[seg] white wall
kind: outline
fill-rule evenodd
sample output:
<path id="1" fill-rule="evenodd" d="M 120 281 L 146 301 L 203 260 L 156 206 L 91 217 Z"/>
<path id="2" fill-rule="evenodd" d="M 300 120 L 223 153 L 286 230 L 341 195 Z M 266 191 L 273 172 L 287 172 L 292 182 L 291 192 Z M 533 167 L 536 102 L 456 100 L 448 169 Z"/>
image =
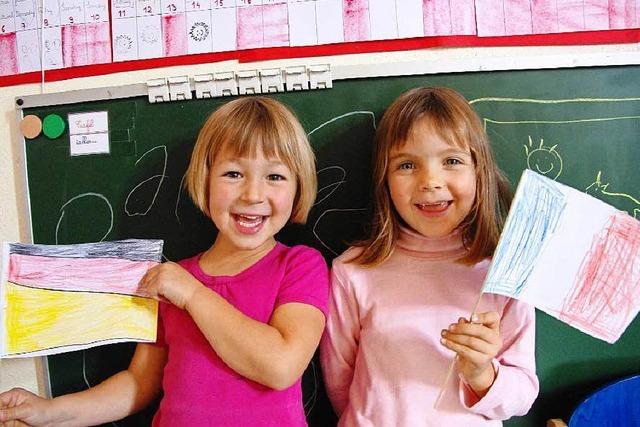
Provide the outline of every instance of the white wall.
<path id="1" fill-rule="evenodd" d="M 568 57 L 585 54 L 611 52 L 621 52 L 637 53 L 640 57 L 640 45 L 635 44 L 619 45 L 538 47 L 428 49 L 417 51 L 412 51 L 372 54 L 349 55 L 321 58 L 301 58 L 286 60 L 244 64 L 238 64 L 234 61 L 192 66 L 183 66 L 123 73 L 49 83 L 44 86 L 47 93 L 145 82 L 150 78 L 180 75 L 193 75 L 216 71 L 263 68 L 280 66 L 328 63 L 335 65 L 376 64 L 422 60 L 435 62 L 444 60 L 490 58 L 501 57 L 512 58 L 517 64 L 517 58 L 553 55 L 564 55 Z M 21 148 L 19 140 L 16 111 L 14 107 L 15 97 L 40 94 L 40 83 L 0 88 L 0 241 L 28 241 L 28 219 L 26 215 L 26 196 L 24 182 L 24 170 L 19 161 Z M 0 392 L 15 386 L 23 387 L 37 393 L 44 394 L 45 387 L 41 359 L 0 359 Z"/>

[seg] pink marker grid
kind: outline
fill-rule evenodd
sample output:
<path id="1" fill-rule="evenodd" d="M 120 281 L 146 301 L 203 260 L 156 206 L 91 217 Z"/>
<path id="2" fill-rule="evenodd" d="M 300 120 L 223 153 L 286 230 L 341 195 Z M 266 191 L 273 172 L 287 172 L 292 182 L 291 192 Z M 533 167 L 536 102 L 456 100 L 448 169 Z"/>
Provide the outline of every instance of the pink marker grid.
<path id="1" fill-rule="evenodd" d="M 41 50 L 45 50 L 45 70 L 106 63 L 112 62 L 109 18 L 106 12 L 108 9 L 106 1 L 102 4 L 99 0 L 92 3 L 92 10 L 81 9 L 77 15 L 70 17 L 59 12 L 62 2 L 58 0 L 45 0 L 49 14 L 45 15 L 44 45 L 41 36 L 42 22 L 37 19 L 35 10 L 24 10 L 24 4 L 20 5 L 21 11 L 13 1 L 2 4 L 0 24 L 0 53 L 0 76 L 13 75 L 41 70 Z M 84 8 L 84 3 L 80 2 L 77 8 Z M 101 6 L 104 12 L 98 14 Z"/>
<path id="2" fill-rule="evenodd" d="M 287 4 L 280 4 L 262 5 L 237 8 L 237 50 L 265 47 L 278 47 L 289 46 L 289 33 L 288 10 Z"/>
<path id="3" fill-rule="evenodd" d="M 475 5 L 474 0 L 423 0 L 423 14 L 424 30 L 425 36 L 458 35 L 476 35 Z"/>
<path id="4" fill-rule="evenodd" d="M 62 68 L 126 60 L 185 55 L 191 52 L 189 34 L 195 30 L 200 47 L 197 53 L 260 48 L 312 45 L 318 43 L 357 42 L 377 39 L 401 38 L 399 28 L 412 27 L 410 37 L 471 35 L 486 36 L 509 36 L 550 33 L 640 28 L 640 0 L 299 0 L 294 3 L 283 0 L 225 0 L 201 1 L 145 0 L 149 7 L 136 11 L 136 1 L 112 0 L 111 10 L 100 0 L 83 0 L 86 10 L 70 20 L 64 16 L 46 16 L 48 41 L 45 51 L 45 69 Z M 25 28 L 18 15 L 24 16 L 24 9 L 18 12 L 14 0 L 0 4 L 0 46 L 4 54 L 0 56 L 0 76 L 40 70 L 40 40 L 35 34 L 19 36 L 16 28 Z M 136 18 L 157 16 L 157 36 L 148 32 L 136 35 Z M 126 41 L 127 54 L 115 53 L 112 59 L 112 40 Z M 109 21 L 127 17 L 131 22 L 117 27 L 109 28 Z M 51 10 L 60 9 L 63 0 L 44 0 L 58 5 Z M 197 20 L 186 17 L 191 12 L 199 13 Z M 147 43 L 146 51 L 140 50 L 140 39 Z M 166 9 L 165 1 L 173 1 L 171 9 Z M 24 32 L 37 30 L 35 24 Z M 148 30 L 150 20 L 143 27 Z"/>
<path id="5" fill-rule="evenodd" d="M 525 0 L 483 0 L 475 2 L 476 16 L 479 36 L 503 36 L 527 34 L 543 34 L 563 32 L 594 31 L 617 29 L 632 29 L 640 27 L 640 0 L 539 0 L 535 1 Z"/>
<path id="6" fill-rule="evenodd" d="M 175 56 L 187 54 L 187 40 L 185 36 L 186 32 L 186 17 L 184 13 L 183 14 L 169 15 L 163 15 L 162 20 L 163 48 L 165 58 L 166 57 Z"/>
<path id="7" fill-rule="evenodd" d="M 371 34 L 369 20 L 369 9 L 368 0 L 344 0 L 343 5 L 344 35 L 344 39 L 346 42 L 357 41 L 365 41 L 371 39 Z"/>
<path id="8" fill-rule="evenodd" d="M 19 74 L 17 56 L 17 51 L 16 34 L 13 32 L 6 34 L 0 34 L 0 51 L 2 54 L 0 57 L 0 75 L 10 75 Z"/>

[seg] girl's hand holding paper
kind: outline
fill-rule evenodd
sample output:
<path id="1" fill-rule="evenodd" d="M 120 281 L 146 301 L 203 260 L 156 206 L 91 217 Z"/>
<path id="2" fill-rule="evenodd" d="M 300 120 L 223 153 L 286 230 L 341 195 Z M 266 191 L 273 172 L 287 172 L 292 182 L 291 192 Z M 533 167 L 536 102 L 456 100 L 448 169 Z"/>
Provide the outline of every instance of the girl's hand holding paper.
<path id="1" fill-rule="evenodd" d="M 184 309 L 195 291 L 203 285 L 188 272 L 178 264 L 171 262 L 165 262 L 150 269 L 141 280 L 139 286 L 139 290 L 149 297 L 162 301 L 168 301 L 179 308 Z"/>
<path id="2" fill-rule="evenodd" d="M 484 396 L 495 380 L 496 374 L 492 364 L 494 358 L 502 347 L 502 341 L 499 334 L 500 318 L 498 312 L 487 312 L 474 315 L 471 322 L 461 317 L 458 322 L 450 325 L 448 329 L 442 331 L 442 345 L 455 352 L 459 371 L 478 397 Z"/>

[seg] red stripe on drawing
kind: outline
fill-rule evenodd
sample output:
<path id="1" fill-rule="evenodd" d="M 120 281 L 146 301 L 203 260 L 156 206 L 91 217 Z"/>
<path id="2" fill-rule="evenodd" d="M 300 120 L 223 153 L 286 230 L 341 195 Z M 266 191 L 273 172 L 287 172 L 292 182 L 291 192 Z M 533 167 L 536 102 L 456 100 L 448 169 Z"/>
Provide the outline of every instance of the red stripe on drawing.
<path id="1" fill-rule="evenodd" d="M 610 218 L 606 227 L 594 238 L 589 252 L 583 261 L 571 293 L 567 296 L 560 314 L 560 319 L 570 324 L 591 332 L 595 336 L 612 343 L 617 340 L 638 311 L 640 304 L 640 223 L 629 215 L 617 213 Z"/>
<path id="2" fill-rule="evenodd" d="M 10 254 L 8 281 L 30 287 L 66 291 L 76 291 L 110 293 L 145 296 L 138 291 L 138 283 L 148 269 L 158 264 L 150 261 L 134 261 L 110 258 L 70 258 L 34 256 L 15 254 Z"/>

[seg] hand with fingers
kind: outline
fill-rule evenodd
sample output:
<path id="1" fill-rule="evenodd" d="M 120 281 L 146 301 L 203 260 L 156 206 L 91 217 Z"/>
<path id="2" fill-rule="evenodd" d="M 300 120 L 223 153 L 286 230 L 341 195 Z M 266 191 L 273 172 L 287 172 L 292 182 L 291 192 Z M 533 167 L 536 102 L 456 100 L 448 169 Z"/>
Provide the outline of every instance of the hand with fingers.
<path id="1" fill-rule="evenodd" d="M 496 312 L 484 312 L 472 316 L 471 322 L 464 318 L 460 318 L 457 323 L 452 324 L 446 329 L 442 331 L 441 343 L 447 348 L 455 352 L 458 369 L 469 385 L 480 398 L 486 394 L 497 377 L 492 362 L 502 347 L 502 340 L 499 333 L 500 315 Z"/>
<path id="2" fill-rule="evenodd" d="M 139 286 L 139 290 L 144 294 L 160 301 L 167 301 L 184 310 L 187 303 L 198 288 L 204 286 L 186 270 L 177 263 L 170 262 L 166 262 L 149 269 L 140 281 Z"/>
<path id="3" fill-rule="evenodd" d="M 30 426 L 39 426 L 52 425 L 48 413 L 53 401 L 42 398 L 26 390 L 19 388 L 15 388 L 4 393 L 0 394 L 0 426 L 5 427 Z"/>

